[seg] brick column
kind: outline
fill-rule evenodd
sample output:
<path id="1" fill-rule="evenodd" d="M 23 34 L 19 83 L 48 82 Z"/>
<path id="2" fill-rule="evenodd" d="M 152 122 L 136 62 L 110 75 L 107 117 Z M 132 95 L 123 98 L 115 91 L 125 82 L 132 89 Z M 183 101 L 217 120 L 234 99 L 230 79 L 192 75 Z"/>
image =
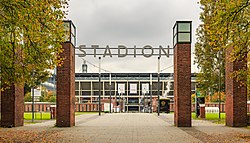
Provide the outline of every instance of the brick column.
<path id="1" fill-rule="evenodd" d="M 174 105 L 175 103 L 174 119 L 175 125 L 178 127 L 191 127 L 191 44 L 176 44 L 174 48 Z"/>
<path id="2" fill-rule="evenodd" d="M 241 85 L 235 78 L 231 78 L 231 73 L 240 69 L 246 69 L 247 67 L 247 62 L 246 57 L 244 60 L 232 62 L 229 60 L 230 54 L 232 49 L 227 49 L 226 54 L 226 124 L 227 126 L 236 127 L 240 127 L 247 126 L 247 88 L 245 85 Z"/>
<path id="3" fill-rule="evenodd" d="M 75 125 L 75 114 L 74 110 L 75 106 L 75 50 L 73 45 L 69 42 L 66 42 L 62 44 L 62 46 L 64 51 L 59 55 L 63 58 L 64 58 L 62 66 L 58 67 L 57 68 L 57 99 L 56 103 L 57 103 L 56 121 L 56 125 L 59 127 L 70 127 Z"/>
<path id="4" fill-rule="evenodd" d="M 24 87 L 20 85 L 12 85 L 7 89 L 1 92 L 1 126 L 4 127 L 14 127 L 23 126 L 24 122 Z"/>

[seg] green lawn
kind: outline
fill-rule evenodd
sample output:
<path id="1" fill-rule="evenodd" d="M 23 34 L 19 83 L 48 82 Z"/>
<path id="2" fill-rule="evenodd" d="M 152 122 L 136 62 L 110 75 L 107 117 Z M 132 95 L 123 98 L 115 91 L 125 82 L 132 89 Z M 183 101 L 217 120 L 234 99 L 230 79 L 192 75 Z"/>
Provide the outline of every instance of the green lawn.
<path id="1" fill-rule="evenodd" d="M 220 122 L 219 119 L 219 114 L 217 113 L 206 113 L 206 118 L 204 119 L 212 121 L 219 124 L 225 124 L 225 117 L 226 119 L 225 115 L 226 117 L 225 113 L 221 113 L 220 116 L 221 114 Z M 192 118 L 195 119 L 202 119 L 200 118 L 196 118 L 196 114 L 194 113 L 192 113 Z"/>
<path id="2" fill-rule="evenodd" d="M 215 120 L 219 119 L 219 114 L 217 113 L 207 113 L 206 115 L 206 119 L 209 120 Z M 221 120 L 225 120 L 226 116 L 226 114 L 225 113 L 221 113 L 220 116 Z"/>
<path id="3" fill-rule="evenodd" d="M 98 112 L 75 112 L 75 114 L 76 116 L 84 114 L 98 114 Z M 102 115 L 104 112 L 101 112 Z"/>
<path id="4" fill-rule="evenodd" d="M 50 112 L 35 112 L 34 115 L 34 119 L 37 120 L 50 120 Z M 25 112 L 24 115 L 24 119 L 27 120 L 32 120 L 32 113 L 30 112 Z"/>
<path id="5" fill-rule="evenodd" d="M 35 112 L 34 117 L 35 120 L 50 120 L 50 112 Z M 32 113 L 30 112 L 25 112 L 24 115 L 24 119 L 27 120 L 32 120 Z M 75 112 L 76 117 L 77 115 L 88 114 L 98 114 L 98 112 Z"/>
<path id="6" fill-rule="evenodd" d="M 206 120 L 218 120 L 219 118 L 219 114 L 217 113 L 206 113 Z M 220 116 L 221 114 L 221 120 L 225 120 L 225 113 L 221 113 Z M 192 117 L 193 119 L 197 119 L 196 116 L 196 114 L 194 113 L 192 113 Z M 198 119 L 200 119 L 199 117 Z"/>

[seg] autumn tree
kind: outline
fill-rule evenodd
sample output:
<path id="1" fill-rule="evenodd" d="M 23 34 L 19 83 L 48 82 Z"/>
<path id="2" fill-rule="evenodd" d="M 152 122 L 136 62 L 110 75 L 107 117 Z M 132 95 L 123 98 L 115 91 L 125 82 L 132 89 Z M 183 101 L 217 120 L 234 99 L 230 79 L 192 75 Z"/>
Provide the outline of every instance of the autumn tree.
<path id="1" fill-rule="evenodd" d="M 63 20 L 65 17 L 67 4 L 67 0 L 28 0 L 30 1 L 22 0 L 2 0 L 0 4 L 0 18 L 1 16 L 0 25 L 0 73 L 1 85 L 22 84 L 34 85 L 38 82 L 44 81 L 48 75 L 48 69 L 53 69 L 59 62 L 58 53 L 62 52 L 61 44 L 64 40 L 64 35 Z"/>
<path id="2" fill-rule="evenodd" d="M 45 88 L 47 87 L 42 87 L 41 95 L 39 99 L 41 103 L 42 102 L 56 102 L 56 92 L 54 91 L 49 91 Z"/>
<path id="3" fill-rule="evenodd" d="M 219 79 L 221 81 L 221 91 L 225 91 L 225 52 L 227 48 L 232 48 L 230 60 L 232 61 L 241 60 L 247 58 L 245 53 L 249 53 L 249 21 L 250 17 L 249 4 L 249 0 L 226 0 L 222 1 L 204 0 L 200 1 L 202 12 L 200 16 L 201 23 L 197 29 L 197 42 L 195 45 L 195 53 L 196 57 L 195 61 L 198 65 L 200 72 L 197 76 L 197 80 L 200 85 L 200 90 L 204 92 L 218 92 Z M 231 75 L 242 81 L 243 79 L 243 83 L 247 83 L 245 79 L 249 79 L 249 70 L 244 69 L 235 72 L 235 73 Z"/>

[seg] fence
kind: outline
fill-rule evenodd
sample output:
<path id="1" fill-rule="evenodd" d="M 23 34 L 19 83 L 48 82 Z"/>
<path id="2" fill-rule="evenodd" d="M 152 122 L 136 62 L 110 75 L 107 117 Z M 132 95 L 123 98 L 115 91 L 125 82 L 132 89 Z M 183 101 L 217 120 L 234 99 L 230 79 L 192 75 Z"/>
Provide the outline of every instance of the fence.
<path id="1" fill-rule="evenodd" d="M 75 111 L 77 112 L 90 111 L 88 112 L 94 111 L 98 111 L 98 104 L 96 103 L 76 103 L 75 106 Z M 34 111 L 41 112 L 51 111 L 50 110 L 50 105 L 55 105 L 55 103 L 43 102 L 35 102 L 34 109 Z M 25 105 L 25 112 L 31 112 L 32 110 L 32 103 L 30 102 L 26 102 Z M 205 106 L 208 107 L 219 107 L 219 104 L 217 103 L 206 103 Z M 225 103 L 221 103 L 220 108 L 221 106 L 220 110 L 221 112 L 225 112 Z M 170 103 L 170 111 L 174 111 L 174 104 L 172 103 Z M 247 111 L 250 112 L 250 104 L 248 103 L 247 107 Z M 195 111 L 195 104 L 192 104 L 192 111 Z M 104 105 L 102 102 L 102 112 L 104 109 Z"/>
<path id="2" fill-rule="evenodd" d="M 206 102 L 205 107 L 218 107 L 219 109 L 219 103 L 207 103 Z M 225 103 L 221 103 L 220 106 L 220 110 L 222 113 L 225 112 Z M 170 106 L 170 111 L 174 111 L 174 103 L 171 103 Z M 247 106 L 247 111 L 249 114 L 250 110 L 250 103 L 248 103 Z M 195 104 L 192 104 L 192 110 L 194 113 L 195 109 Z"/>
<path id="3" fill-rule="evenodd" d="M 94 111 L 98 111 L 98 103 L 76 103 L 75 110 L 77 112 L 90 111 L 88 112 Z M 34 105 L 34 111 L 39 112 L 46 112 L 50 111 L 50 107 L 51 105 L 55 105 L 55 103 L 45 102 L 35 102 Z M 27 112 L 31 112 L 32 110 L 32 102 L 25 102 L 25 104 L 24 111 Z M 102 102 L 102 111 L 104 110 L 104 106 Z"/>

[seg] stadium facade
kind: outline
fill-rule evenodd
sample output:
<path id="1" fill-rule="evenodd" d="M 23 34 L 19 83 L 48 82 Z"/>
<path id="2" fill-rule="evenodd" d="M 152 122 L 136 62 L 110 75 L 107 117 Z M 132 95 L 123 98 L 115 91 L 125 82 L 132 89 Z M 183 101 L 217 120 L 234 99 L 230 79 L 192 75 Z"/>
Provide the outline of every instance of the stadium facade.
<path id="1" fill-rule="evenodd" d="M 110 73 L 112 74 L 106 73 L 102 73 L 100 83 L 101 87 L 100 90 L 101 96 L 101 101 L 109 102 L 110 97 L 111 95 L 111 101 L 114 107 L 121 103 L 123 112 L 130 111 L 140 111 L 144 109 L 143 107 L 151 104 L 150 102 L 152 101 L 152 106 L 156 106 L 158 99 L 158 73 Z M 90 103 L 94 104 L 99 102 L 99 73 L 75 73 L 75 95 L 77 103 Z M 174 84 L 173 73 L 160 73 L 159 79 L 159 90 L 160 98 L 169 98 L 172 103 L 174 100 Z M 191 80 L 192 85 L 191 88 L 192 94 L 195 93 L 195 77 L 192 73 Z M 152 95 L 152 100 L 150 98 Z"/>

